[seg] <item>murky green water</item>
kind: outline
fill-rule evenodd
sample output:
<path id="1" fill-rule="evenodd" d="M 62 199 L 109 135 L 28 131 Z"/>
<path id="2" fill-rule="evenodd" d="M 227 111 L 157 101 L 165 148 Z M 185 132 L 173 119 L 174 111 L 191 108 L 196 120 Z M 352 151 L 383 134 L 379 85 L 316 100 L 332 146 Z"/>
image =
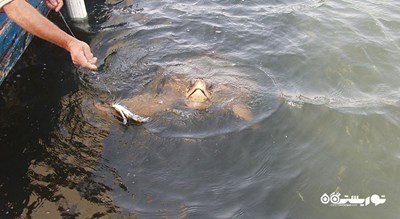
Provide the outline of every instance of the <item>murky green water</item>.
<path id="1" fill-rule="evenodd" d="M 99 61 L 99 70 L 96 74 L 71 66 L 68 56 L 61 50 L 42 42 L 34 42 L 32 50 L 18 65 L 14 73 L 1 87 L 1 155 L 0 196 L 2 217 L 45 218 L 250 218 L 398 218 L 400 202 L 400 149 L 399 145 L 400 121 L 399 61 L 400 3 L 393 0 L 379 1 L 318 1 L 314 0 L 280 1 L 120 1 L 109 0 L 105 2 L 87 1 L 90 19 L 88 25 L 75 25 L 73 30 L 90 44 Z M 217 85 L 223 81 L 251 92 L 246 103 L 252 110 L 254 118 L 251 122 L 242 121 L 229 113 L 216 110 L 205 111 L 182 110 L 182 114 L 158 113 L 147 124 L 123 126 L 119 119 L 96 112 L 95 103 L 112 101 L 106 86 L 117 99 L 128 98 L 141 92 L 155 76 L 158 68 L 169 69 L 178 64 L 186 65 L 199 58 L 224 59 L 229 65 L 217 63 L 200 64 L 183 73 L 187 76 L 202 76 Z M 332 192 L 339 192 L 341 203 L 336 203 Z M 332 199 L 324 203 L 321 199 L 325 193 Z"/>

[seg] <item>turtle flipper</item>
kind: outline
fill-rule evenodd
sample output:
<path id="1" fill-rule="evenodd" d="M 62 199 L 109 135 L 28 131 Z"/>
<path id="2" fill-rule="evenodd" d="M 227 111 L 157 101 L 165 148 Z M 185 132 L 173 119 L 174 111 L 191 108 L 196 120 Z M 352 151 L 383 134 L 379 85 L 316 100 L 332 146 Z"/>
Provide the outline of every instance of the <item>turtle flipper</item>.
<path id="1" fill-rule="evenodd" d="M 244 120 L 248 121 L 252 120 L 253 116 L 252 112 L 248 106 L 241 104 L 235 104 L 232 106 L 232 110 L 235 116 Z"/>

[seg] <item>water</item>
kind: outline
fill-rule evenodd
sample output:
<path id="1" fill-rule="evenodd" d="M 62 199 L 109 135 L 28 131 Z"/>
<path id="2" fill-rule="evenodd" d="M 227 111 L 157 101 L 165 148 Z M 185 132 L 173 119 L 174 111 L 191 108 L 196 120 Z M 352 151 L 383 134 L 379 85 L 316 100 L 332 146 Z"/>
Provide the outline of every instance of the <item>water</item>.
<path id="1" fill-rule="evenodd" d="M 399 212 L 400 150 L 398 146 L 400 129 L 399 99 L 400 95 L 399 57 L 400 5 L 397 1 L 320 1 L 308 0 L 286 1 L 153 1 L 108 0 L 103 3 L 88 0 L 89 26 L 75 25 L 73 29 L 77 36 L 88 41 L 99 60 L 99 70 L 97 74 L 71 66 L 68 56 L 59 49 L 39 41 L 34 42 L 32 52 L 19 63 L 14 73 L 1 87 L 1 140 L 2 150 L 0 191 L 2 217 L 69 218 L 398 218 Z M 229 65 L 201 65 L 198 74 L 204 74 L 213 82 L 229 75 L 227 82 L 252 92 L 246 103 L 251 107 L 255 119 L 250 122 L 240 121 L 229 113 L 217 110 L 206 112 L 186 111 L 182 114 L 163 113 L 153 116 L 151 123 L 123 126 L 118 119 L 96 112 L 95 103 L 113 101 L 102 81 L 117 100 L 139 94 L 155 76 L 158 68 L 167 69 L 177 63 L 186 64 L 200 57 L 224 59 Z M 356 196 L 363 200 L 379 195 L 386 202 L 375 206 L 376 201 L 366 206 L 337 206 L 321 203 L 321 196 L 339 191 L 341 198 Z M 224 75 L 210 71 L 218 67 Z"/>

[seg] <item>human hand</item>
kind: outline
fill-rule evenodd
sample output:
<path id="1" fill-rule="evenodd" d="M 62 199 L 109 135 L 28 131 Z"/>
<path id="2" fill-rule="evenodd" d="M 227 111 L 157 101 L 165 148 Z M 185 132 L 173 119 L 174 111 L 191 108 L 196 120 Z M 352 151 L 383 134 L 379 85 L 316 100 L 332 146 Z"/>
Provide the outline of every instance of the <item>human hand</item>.
<path id="1" fill-rule="evenodd" d="M 78 40 L 74 38 L 68 45 L 68 50 L 70 53 L 73 63 L 92 70 L 96 70 L 97 66 L 95 64 L 97 60 L 97 58 L 93 56 L 93 55 L 90 49 L 89 45 L 82 41 Z"/>
<path id="2" fill-rule="evenodd" d="M 57 12 L 62 8 L 63 4 L 63 0 L 44 0 L 49 9 L 54 10 Z"/>

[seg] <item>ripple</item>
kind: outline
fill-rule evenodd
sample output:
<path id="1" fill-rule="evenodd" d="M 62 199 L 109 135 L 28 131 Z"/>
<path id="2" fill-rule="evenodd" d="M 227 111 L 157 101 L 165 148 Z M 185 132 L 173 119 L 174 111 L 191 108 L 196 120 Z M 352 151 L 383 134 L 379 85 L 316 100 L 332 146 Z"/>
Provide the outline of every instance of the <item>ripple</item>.
<path id="1" fill-rule="evenodd" d="M 400 26 L 399 3 L 393 0 L 383 1 L 325 1 L 321 0 L 273 1 L 208 1 L 188 0 L 176 1 L 126 1 L 109 5 L 109 19 L 98 25 L 99 31 L 92 42 L 101 64 L 99 75 L 120 99 L 138 94 L 153 78 L 157 69 L 164 69 L 164 74 L 183 75 L 190 79 L 201 77 L 218 84 L 229 84 L 241 88 L 250 94 L 247 103 L 255 115 L 254 122 L 239 121 L 232 113 L 219 112 L 220 104 L 204 112 L 179 108 L 158 114 L 149 123 L 138 126 L 121 127 L 116 125 L 107 139 L 104 156 L 110 158 L 110 165 L 119 171 L 120 181 L 127 187 L 125 192 L 115 185 L 114 200 L 126 212 L 135 212 L 144 217 L 178 217 L 182 215 L 197 218 L 236 218 L 292 217 L 319 218 L 335 214 L 335 209 L 327 209 L 322 214 L 314 209 L 321 195 L 337 188 L 350 188 L 351 192 L 376 189 L 388 191 L 395 183 L 375 186 L 369 181 L 377 179 L 375 169 L 380 173 L 388 170 L 390 174 L 380 174 L 381 179 L 395 182 L 398 177 L 386 167 L 387 157 L 398 160 L 393 154 L 400 121 L 398 114 L 400 93 L 398 86 L 400 79 L 398 63 L 400 55 L 398 48 Z M 96 87 L 98 80 L 89 81 Z M 372 219 L 376 215 L 363 215 Z"/>

